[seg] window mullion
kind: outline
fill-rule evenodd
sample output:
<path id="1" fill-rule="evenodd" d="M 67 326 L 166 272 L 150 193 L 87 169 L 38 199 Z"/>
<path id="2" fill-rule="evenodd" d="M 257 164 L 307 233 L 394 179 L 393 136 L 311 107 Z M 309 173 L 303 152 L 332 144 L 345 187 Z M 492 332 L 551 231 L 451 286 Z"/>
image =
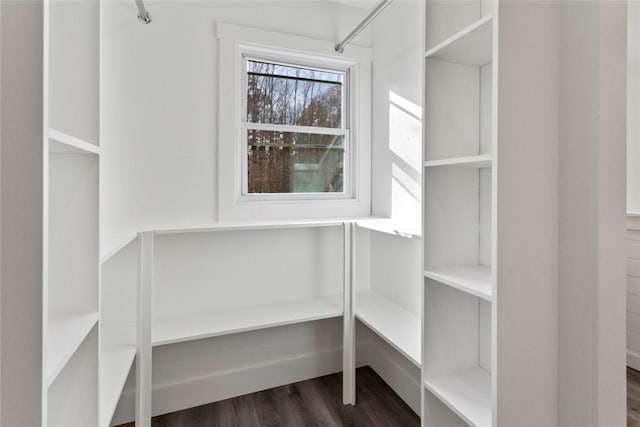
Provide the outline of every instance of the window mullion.
<path id="1" fill-rule="evenodd" d="M 346 129 L 305 126 L 261 123 L 256 123 L 242 122 L 241 126 L 243 131 L 252 130 L 257 130 L 281 132 L 303 133 L 325 135 L 347 135 L 350 131 Z"/>

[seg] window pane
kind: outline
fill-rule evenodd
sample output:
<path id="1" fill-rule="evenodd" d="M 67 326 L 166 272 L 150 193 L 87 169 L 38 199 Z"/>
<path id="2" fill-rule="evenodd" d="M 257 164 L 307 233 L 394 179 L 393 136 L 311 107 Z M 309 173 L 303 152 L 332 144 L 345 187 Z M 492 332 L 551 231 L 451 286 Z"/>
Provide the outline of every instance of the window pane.
<path id="1" fill-rule="evenodd" d="M 343 74 L 248 60 L 247 65 L 247 121 L 254 123 L 264 123 L 338 128 L 342 128 L 342 92 Z"/>
<path id="2" fill-rule="evenodd" d="M 344 136 L 324 135 L 301 133 L 248 130 L 247 140 L 248 146 L 248 193 L 312 193 L 343 192 Z"/>

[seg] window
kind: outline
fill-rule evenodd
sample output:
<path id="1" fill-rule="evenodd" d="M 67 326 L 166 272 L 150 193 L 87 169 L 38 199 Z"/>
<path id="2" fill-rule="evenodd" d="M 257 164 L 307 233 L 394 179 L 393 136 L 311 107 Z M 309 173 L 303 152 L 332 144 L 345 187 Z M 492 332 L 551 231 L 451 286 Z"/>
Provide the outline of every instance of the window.
<path id="1" fill-rule="evenodd" d="M 369 215 L 371 207 L 370 182 L 370 115 L 371 49 L 350 46 L 342 55 L 334 51 L 334 42 L 219 23 L 217 29 L 219 55 L 218 120 L 218 219 L 256 219 L 313 218 Z"/>
<path id="2" fill-rule="evenodd" d="M 349 134 L 345 112 L 346 97 L 348 84 L 348 73 L 344 71 L 313 68 L 295 64 L 276 63 L 245 56 L 245 121 L 241 124 L 246 147 L 243 194 L 337 193 L 343 194 L 348 187 L 349 167 L 348 151 Z"/>

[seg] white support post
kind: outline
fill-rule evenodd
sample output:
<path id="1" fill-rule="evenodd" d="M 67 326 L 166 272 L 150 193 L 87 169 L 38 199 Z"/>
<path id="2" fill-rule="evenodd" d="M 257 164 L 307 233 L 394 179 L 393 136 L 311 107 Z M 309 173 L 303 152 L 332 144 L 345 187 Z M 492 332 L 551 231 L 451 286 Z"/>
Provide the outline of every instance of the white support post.
<path id="1" fill-rule="evenodd" d="M 343 332 L 343 403 L 346 405 L 354 405 L 356 402 L 356 390 L 355 371 L 356 367 L 355 358 L 356 347 L 355 324 L 355 283 L 354 279 L 355 275 L 354 261 L 355 251 L 355 224 L 348 222 L 344 222 L 344 264 L 343 291 L 344 298 L 343 307 L 344 313 L 343 317 L 344 321 Z"/>
<path id="2" fill-rule="evenodd" d="M 152 351 L 151 328 L 151 299 L 153 283 L 153 260 L 154 238 L 153 232 L 138 233 L 139 249 L 138 277 L 137 332 L 136 384 L 136 418 L 135 423 L 136 427 L 151 427 L 152 376 Z"/>

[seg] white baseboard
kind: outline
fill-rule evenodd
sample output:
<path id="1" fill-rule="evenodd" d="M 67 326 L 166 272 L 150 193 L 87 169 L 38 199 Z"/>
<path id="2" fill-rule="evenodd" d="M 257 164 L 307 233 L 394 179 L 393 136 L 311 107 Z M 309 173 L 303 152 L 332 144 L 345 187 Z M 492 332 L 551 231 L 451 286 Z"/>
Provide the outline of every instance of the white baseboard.
<path id="1" fill-rule="evenodd" d="M 640 371 L 640 353 L 634 351 L 629 349 L 627 349 L 627 366 L 633 369 Z"/>
<path id="2" fill-rule="evenodd" d="M 307 354 L 287 359 L 282 359 L 259 365 L 223 372 L 217 372 L 209 376 L 189 379 L 174 384 L 159 384 L 153 386 L 152 413 L 155 416 L 247 394 L 318 377 L 342 371 L 342 348 Z M 112 424 L 116 425 L 131 422 L 135 413 L 135 396 L 133 391 L 124 391 Z M 361 342 L 357 348 L 357 367 L 367 365 L 369 342 Z"/>
<path id="3" fill-rule="evenodd" d="M 369 348 L 369 364 L 374 371 L 409 405 L 414 412 L 420 416 L 421 410 L 421 397 L 420 382 L 421 372 L 419 368 L 377 336 L 372 333 L 371 342 Z"/>
<path id="4" fill-rule="evenodd" d="M 153 416 L 159 415 L 218 401 L 342 371 L 342 348 L 334 349 L 299 355 L 291 358 L 283 358 L 256 365 L 246 366 L 237 369 L 214 372 L 210 375 L 190 378 L 175 383 L 153 384 Z M 367 338 L 363 329 L 359 334 L 364 340 L 357 344 L 357 367 L 369 365 L 416 413 L 420 415 L 420 370 L 392 347 L 374 334 Z M 135 392 L 129 388 L 123 393 L 112 424 L 117 425 L 133 421 L 135 412 Z"/>

